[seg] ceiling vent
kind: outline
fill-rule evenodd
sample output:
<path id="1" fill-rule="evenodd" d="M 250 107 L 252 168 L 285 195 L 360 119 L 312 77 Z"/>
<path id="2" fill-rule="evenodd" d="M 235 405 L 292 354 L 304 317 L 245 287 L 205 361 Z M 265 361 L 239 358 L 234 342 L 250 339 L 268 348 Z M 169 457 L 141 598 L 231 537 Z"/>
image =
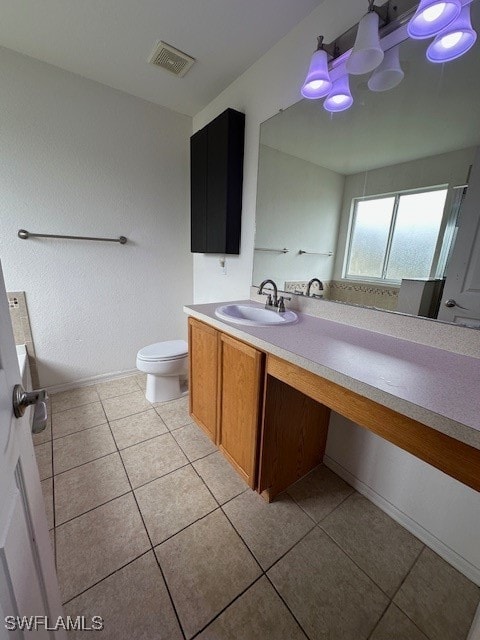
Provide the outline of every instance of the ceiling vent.
<path id="1" fill-rule="evenodd" d="M 156 66 L 164 69 L 179 77 L 183 77 L 193 65 L 195 61 L 195 59 L 181 51 L 164 42 L 160 41 L 157 42 L 148 62 Z"/>

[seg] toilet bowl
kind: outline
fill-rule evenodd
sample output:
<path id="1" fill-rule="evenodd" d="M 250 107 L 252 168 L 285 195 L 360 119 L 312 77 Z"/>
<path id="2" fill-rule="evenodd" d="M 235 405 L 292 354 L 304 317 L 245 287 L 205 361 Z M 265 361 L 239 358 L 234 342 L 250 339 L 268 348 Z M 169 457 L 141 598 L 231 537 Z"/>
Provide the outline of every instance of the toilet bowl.
<path id="1" fill-rule="evenodd" d="M 155 343 L 138 350 L 136 362 L 137 369 L 147 374 L 146 397 L 149 402 L 156 403 L 175 399 L 182 396 L 181 385 L 181 379 L 187 375 L 188 353 L 188 343 L 183 340 L 174 340 Z"/>

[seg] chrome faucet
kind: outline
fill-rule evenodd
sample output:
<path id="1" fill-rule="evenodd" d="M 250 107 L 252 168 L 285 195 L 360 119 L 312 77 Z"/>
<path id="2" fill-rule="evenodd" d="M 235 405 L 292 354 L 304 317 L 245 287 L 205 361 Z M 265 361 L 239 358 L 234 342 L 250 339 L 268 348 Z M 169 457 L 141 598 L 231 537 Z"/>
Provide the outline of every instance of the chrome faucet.
<path id="1" fill-rule="evenodd" d="M 258 291 L 258 295 L 266 295 L 267 297 L 265 308 L 272 307 L 278 307 L 278 291 L 277 286 L 274 281 L 270 279 L 265 279 L 260 285 Z M 269 293 L 264 293 L 263 288 L 268 284 L 272 285 L 273 291 L 273 296 Z"/>
<path id="2" fill-rule="evenodd" d="M 265 308 L 275 308 L 280 313 L 284 313 L 286 310 L 284 302 L 286 300 L 291 300 L 291 298 L 284 296 L 278 297 L 278 291 L 277 286 L 273 280 L 267 279 L 262 282 L 259 287 L 258 291 L 258 295 L 266 295 L 267 297 Z M 273 291 L 273 298 L 271 293 L 263 293 L 263 288 L 268 284 L 272 285 Z"/>
<path id="3" fill-rule="evenodd" d="M 306 291 L 306 296 L 310 296 L 310 292 L 312 284 L 316 282 L 319 286 L 319 290 L 322 291 L 324 290 L 323 283 L 317 278 L 312 278 L 308 283 Z"/>

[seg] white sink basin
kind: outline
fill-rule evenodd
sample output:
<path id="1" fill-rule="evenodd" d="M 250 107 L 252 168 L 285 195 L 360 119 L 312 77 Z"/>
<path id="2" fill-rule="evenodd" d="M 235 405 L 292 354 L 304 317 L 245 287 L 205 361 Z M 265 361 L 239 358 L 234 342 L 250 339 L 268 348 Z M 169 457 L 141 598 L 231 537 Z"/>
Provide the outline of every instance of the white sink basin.
<path id="1" fill-rule="evenodd" d="M 296 322 L 298 318 L 297 314 L 289 310 L 279 314 L 277 311 L 248 305 L 230 304 L 219 307 L 215 311 L 215 315 L 220 319 L 237 324 L 253 326 L 269 326 L 290 324 Z"/>

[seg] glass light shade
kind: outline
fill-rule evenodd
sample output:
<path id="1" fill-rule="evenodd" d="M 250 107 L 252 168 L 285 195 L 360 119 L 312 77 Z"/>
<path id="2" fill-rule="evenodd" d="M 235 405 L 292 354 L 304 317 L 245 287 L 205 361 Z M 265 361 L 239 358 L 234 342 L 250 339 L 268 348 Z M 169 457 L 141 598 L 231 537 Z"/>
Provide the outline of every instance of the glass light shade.
<path id="1" fill-rule="evenodd" d="M 429 61 L 436 63 L 442 63 L 451 61 L 465 54 L 475 43 L 478 35 L 472 27 L 470 13 L 470 5 L 468 4 L 463 7 L 459 16 L 452 24 L 438 34 L 434 41 L 430 45 L 427 50 L 427 57 Z"/>
<path id="2" fill-rule="evenodd" d="M 334 81 L 332 89 L 325 101 L 323 107 L 330 112 L 340 112 L 349 109 L 353 103 L 353 98 L 350 90 L 348 74 Z"/>
<path id="3" fill-rule="evenodd" d="M 459 16 L 462 6 L 461 0 L 422 0 L 415 14 L 408 24 L 407 30 L 410 37 L 414 39 L 423 39 L 435 36 L 442 30 L 447 27 Z"/>
<path id="4" fill-rule="evenodd" d="M 379 92 L 391 90 L 399 84 L 404 79 L 404 73 L 400 65 L 399 52 L 399 44 L 386 52 L 383 60 L 380 66 L 372 74 L 368 81 L 368 85 L 369 89 L 375 92 Z"/>
<path id="5" fill-rule="evenodd" d="M 357 35 L 354 47 L 346 63 L 346 68 L 348 73 L 354 75 L 360 75 L 368 73 L 377 68 L 381 63 L 384 57 L 384 53 L 380 45 L 379 32 L 379 15 L 373 11 L 365 15 L 359 23 Z"/>
<path id="6" fill-rule="evenodd" d="M 301 90 L 302 96 L 309 99 L 318 99 L 326 96 L 331 91 L 332 85 L 328 69 L 328 60 L 326 51 L 319 49 L 312 56 L 309 69 L 304 83 Z"/>

